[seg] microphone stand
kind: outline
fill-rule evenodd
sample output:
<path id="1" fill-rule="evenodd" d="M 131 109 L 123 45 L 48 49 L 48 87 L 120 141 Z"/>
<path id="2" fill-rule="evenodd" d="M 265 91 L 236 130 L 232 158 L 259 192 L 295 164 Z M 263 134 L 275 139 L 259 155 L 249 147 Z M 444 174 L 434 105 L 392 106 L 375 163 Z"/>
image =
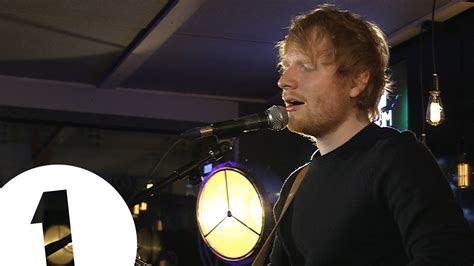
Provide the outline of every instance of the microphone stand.
<path id="1" fill-rule="evenodd" d="M 192 175 L 203 163 L 210 161 L 217 161 L 221 159 L 225 153 L 231 150 L 235 139 L 228 139 L 220 142 L 215 146 L 210 149 L 207 156 L 203 158 L 189 163 L 174 171 L 167 177 L 161 180 L 153 186 L 141 192 L 132 198 L 126 205 L 130 208 L 142 201 L 155 192 L 178 180 L 180 180 Z M 45 246 L 46 257 L 47 257 L 64 247 L 68 244 L 72 242 L 71 233 L 63 238 L 49 244 Z"/>
<path id="2" fill-rule="evenodd" d="M 195 170 L 199 169 L 200 165 L 211 160 L 216 161 L 220 160 L 223 156 L 223 154 L 231 150 L 232 150 L 233 140 L 229 141 L 224 141 L 218 144 L 218 146 L 210 149 L 207 156 L 203 158 L 196 161 L 191 162 L 174 171 L 167 177 L 161 180 L 156 184 L 149 188 L 143 191 L 134 197 L 132 199 L 128 204 L 130 208 L 139 203 L 152 194 L 157 191 L 178 180 L 183 179 L 193 174 Z"/>

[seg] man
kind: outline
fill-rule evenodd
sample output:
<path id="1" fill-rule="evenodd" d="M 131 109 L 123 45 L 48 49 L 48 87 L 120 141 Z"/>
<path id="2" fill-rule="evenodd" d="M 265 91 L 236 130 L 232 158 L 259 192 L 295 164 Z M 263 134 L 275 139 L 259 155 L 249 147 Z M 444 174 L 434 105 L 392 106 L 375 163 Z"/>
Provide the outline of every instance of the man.
<path id="1" fill-rule="evenodd" d="M 313 140 L 318 149 L 309 164 L 309 169 L 279 227 L 270 257 L 271 265 L 406 265 L 414 266 L 427 265 L 474 265 L 474 242 L 468 224 L 453 197 L 451 190 L 430 152 L 408 132 L 401 133 L 393 129 L 381 128 L 372 123 L 378 116 L 377 105 L 384 91 L 391 86 L 386 73 L 388 62 L 389 50 L 383 34 L 377 26 L 353 14 L 328 5 L 323 5 L 305 15 L 295 18 L 285 39 L 278 44 L 280 55 L 281 77 L 278 82 L 289 116 L 288 129 Z M 278 218 L 296 175 L 292 173 L 282 188 L 280 199 L 274 208 Z"/>

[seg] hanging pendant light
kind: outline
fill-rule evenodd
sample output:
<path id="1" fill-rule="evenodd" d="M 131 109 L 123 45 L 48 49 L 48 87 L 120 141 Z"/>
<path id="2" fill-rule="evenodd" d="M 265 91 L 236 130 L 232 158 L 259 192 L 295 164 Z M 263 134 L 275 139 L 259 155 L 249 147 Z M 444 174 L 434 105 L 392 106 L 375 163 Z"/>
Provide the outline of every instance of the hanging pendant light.
<path id="1" fill-rule="evenodd" d="M 458 187 L 461 188 L 466 188 L 470 186 L 470 167 L 468 163 L 464 162 L 460 162 L 457 166 L 458 180 Z"/>
<path id="2" fill-rule="evenodd" d="M 460 188 L 466 188 L 470 186 L 470 179 L 471 171 L 470 166 L 467 161 L 466 159 L 466 155 L 464 152 L 460 157 L 460 158 L 459 162 L 457 166 L 458 186 Z"/>
<path id="3" fill-rule="evenodd" d="M 441 92 L 439 89 L 439 79 L 436 68 L 435 49 L 435 25 L 434 21 L 435 17 L 435 12 L 436 0 L 433 0 L 432 12 L 432 16 L 431 25 L 432 23 L 431 32 L 432 57 L 433 71 L 432 90 L 430 90 L 430 94 L 427 107 L 426 116 L 426 120 L 429 124 L 433 126 L 437 126 L 443 123 L 445 118 L 445 114 L 441 99 Z"/>
<path id="4" fill-rule="evenodd" d="M 438 80 L 438 76 L 435 72 L 433 75 L 433 79 L 434 89 L 430 91 L 430 97 L 429 95 L 428 105 L 426 113 L 426 120 L 429 124 L 433 126 L 437 126 L 443 123 L 445 117 L 444 112 L 442 101 L 440 96 L 441 92 L 439 89 Z"/>

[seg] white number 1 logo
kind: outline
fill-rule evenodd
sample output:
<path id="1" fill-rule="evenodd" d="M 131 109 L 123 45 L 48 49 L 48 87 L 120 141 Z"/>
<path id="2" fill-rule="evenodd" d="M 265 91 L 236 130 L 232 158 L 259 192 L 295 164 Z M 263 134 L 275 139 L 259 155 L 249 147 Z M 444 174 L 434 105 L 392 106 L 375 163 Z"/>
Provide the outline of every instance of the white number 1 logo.
<path id="1" fill-rule="evenodd" d="M 47 231 L 45 226 L 49 224 L 50 225 L 55 222 L 51 217 L 47 215 L 52 207 L 53 200 L 59 201 L 54 203 L 57 207 L 58 204 L 60 206 L 55 208 L 62 210 L 65 217 L 54 217 L 62 222 L 63 226 L 70 228 L 70 224 L 68 207 L 67 192 L 66 190 L 62 190 L 56 191 L 43 192 L 43 194 L 37 208 L 31 223 L 33 224 L 38 223 L 42 223 L 45 249 L 45 254 L 47 254 L 46 249 L 47 242 L 45 235 Z M 69 245 L 72 245 L 72 232 L 68 238 L 71 238 Z M 72 261 L 74 258 L 73 251 L 71 250 L 72 255 L 70 259 Z"/>
<path id="2" fill-rule="evenodd" d="M 103 179 L 91 172 L 77 167 L 62 165 L 49 165 L 28 170 L 9 181 L 0 191 L 0 265 L 19 265 L 46 266 L 45 241 L 43 234 L 46 230 L 42 227 L 53 222 L 44 210 L 49 208 L 49 197 L 61 202 L 54 202 L 63 206 L 69 211 L 64 214 L 68 217 L 61 217 L 62 222 L 71 228 L 73 247 L 74 266 L 108 265 L 127 266 L 133 266 L 135 261 L 137 243 L 135 227 L 132 216 L 126 204 L 116 190 Z"/>

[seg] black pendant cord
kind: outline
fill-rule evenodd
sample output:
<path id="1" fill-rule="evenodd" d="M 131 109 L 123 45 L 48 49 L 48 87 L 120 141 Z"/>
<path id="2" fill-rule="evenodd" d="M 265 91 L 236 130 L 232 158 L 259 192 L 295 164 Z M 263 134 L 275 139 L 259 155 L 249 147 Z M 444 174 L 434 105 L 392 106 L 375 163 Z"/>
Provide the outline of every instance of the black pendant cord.
<path id="1" fill-rule="evenodd" d="M 423 76 L 423 39 L 424 27 L 424 23 L 421 27 L 420 31 L 419 40 L 419 78 L 420 90 L 421 112 L 421 128 L 420 141 L 424 144 L 426 145 L 426 133 L 425 116 L 424 97 Z"/>
<path id="2" fill-rule="evenodd" d="M 423 35 L 425 28 L 426 23 L 423 23 L 420 30 L 419 45 L 419 72 L 421 100 L 421 106 L 422 110 L 421 112 L 422 120 L 421 118 L 422 124 L 420 138 L 421 142 L 426 145 L 426 131 L 425 118 L 426 114 L 424 104 L 424 99 L 423 76 Z M 439 90 L 438 85 L 438 77 L 436 65 L 435 38 L 435 16 L 436 0 L 433 0 L 431 18 L 431 52 L 433 72 L 433 82 L 432 86 L 433 86 L 432 90 Z"/>
<path id="3" fill-rule="evenodd" d="M 436 74 L 437 74 L 436 64 L 435 51 L 435 12 L 436 0 L 433 0 L 432 11 L 432 17 L 431 21 L 432 25 L 431 30 L 431 37 L 432 55 L 433 73 Z"/>

